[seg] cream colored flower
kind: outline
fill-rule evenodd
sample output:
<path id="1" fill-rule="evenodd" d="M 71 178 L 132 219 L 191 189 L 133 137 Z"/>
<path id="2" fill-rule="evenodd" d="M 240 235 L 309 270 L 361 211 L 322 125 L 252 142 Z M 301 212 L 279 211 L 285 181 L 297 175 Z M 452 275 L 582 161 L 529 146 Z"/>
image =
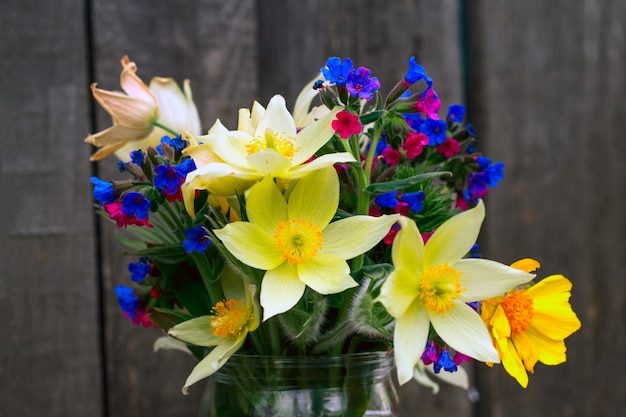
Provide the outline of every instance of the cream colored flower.
<path id="1" fill-rule="evenodd" d="M 124 92 L 102 90 L 96 87 L 96 83 L 91 84 L 91 90 L 95 99 L 113 118 L 113 126 L 97 133 L 88 136 L 84 141 L 100 148 L 90 159 L 98 160 L 115 153 L 118 158 L 125 161 L 129 160 L 129 152 L 136 149 L 144 150 L 149 146 L 155 146 L 159 144 L 161 137 L 172 133 L 155 126 L 157 122 L 181 134 L 185 131 L 195 135 L 200 134 L 200 120 L 192 97 L 188 79 L 183 84 L 184 93 L 172 78 L 153 77 L 149 87 L 136 75 L 137 66 L 125 55 L 121 61 L 123 69 L 119 81 Z"/>

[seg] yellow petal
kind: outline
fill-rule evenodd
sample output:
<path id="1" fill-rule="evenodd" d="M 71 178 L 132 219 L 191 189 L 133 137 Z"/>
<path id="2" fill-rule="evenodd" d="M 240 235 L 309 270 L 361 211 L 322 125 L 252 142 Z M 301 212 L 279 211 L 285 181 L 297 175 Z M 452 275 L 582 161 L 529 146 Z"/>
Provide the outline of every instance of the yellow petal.
<path id="1" fill-rule="evenodd" d="M 332 254 L 347 260 L 366 252 L 372 248 L 382 240 L 389 231 L 391 227 L 397 220 L 399 216 L 393 215 L 384 215 L 379 217 L 365 216 L 353 216 L 330 223 L 325 229 L 323 233 L 324 239 L 323 247 L 320 253 Z"/>
<path id="2" fill-rule="evenodd" d="M 532 341 L 532 345 L 537 353 L 538 360 L 547 365 L 555 365 L 563 363 L 566 361 L 566 347 L 563 339 L 558 340 L 548 337 L 544 334 L 536 331 L 532 328 L 530 328 L 525 332 L 525 336 Z"/>
<path id="3" fill-rule="evenodd" d="M 407 310 L 405 314 L 397 319 L 394 331 L 394 351 L 395 363 L 397 370 L 398 380 L 401 385 L 411 380 L 413 374 L 413 370 L 420 358 L 426 345 L 429 327 L 429 320 L 425 310 L 419 307 L 419 303 L 413 303 Z"/>
<path id="4" fill-rule="evenodd" d="M 517 261 L 512 264 L 511 263 L 511 267 L 522 270 L 529 273 L 533 272 L 540 267 L 540 266 L 539 262 L 533 259 L 529 258 L 525 258 Z"/>
<path id="5" fill-rule="evenodd" d="M 472 259 L 463 259 L 451 266 L 462 273 L 461 279 L 463 280 L 462 285 L 466 288 L 462 295 L 463 301 L 469 302 L 481 300 L 503 294 L 507 291 L 516 286 L 531 281 L 534 277 L 534 275 L 491 260 L 471 258 Z"/>
<path id="6" fill-rule="evenodd" d="M 226 339 L 225 342 L 217 346 L 204 358 L 196 365 L 188 377 L 182 390 L 184 394 L 188 394 L 188 388 L 197 382 L 211 375 L 221 368 L 228 360 L 243 344 L 245 340 L 245 335 L 237 340 Z"/>
<path id="7" fill-rule="evenodd" d="M 274 177 L 287 177 L 292 164 L 291 165 L 291 160 L 272 149 L 265 149 L 267 150 L 262 150 L 248 156 L 247 162 L 251 169 L 255 170 L 259 176 L 263 176 L 270 175 Z"/>
<path id="8" fill-rule="evenodd" d="M 332 122 L 335 118 L 337 113 L 343 109 L 338 107 L 325 116 L 321 119 L 314 122 L 303 129 L 296 135 L 295 147 L 299 149 L 292 161 L 294 165 L 299 165 L 304 163 L 320 149 L 335 133 L 332 127 Z"/>
<path id="9" fill-rule="evenodd" d="M 423 266 L 424 244 L 423 240 L 417 226 L 413 220 L 406 217 L 400 217 L 398 221 L 401 227 L 400 231 L 396 235 L 392 247 L 392 261 L 395 267 L 399 269 L 406 269 L 420 275 L 424 270 Z"/>
<path id="10" fill-rule="evenodd" d="M 278 251 L 274 238 L 268 234 L 255 223 L 241 222 L 229 223 L 224 228 L 213 231 L 230 253 L 242 262 L 255 268 L 266 270 L 275 268 L 285 261 L 282 256 L 282 252 Z"/>
<path id="11" fill-rule="evenodd" d="M 289 197 L 288 206 L 288 215 L 289 219 L 300 219 L 307 220 L 316 225 L 322 230 L 326 227 L 335 214 L 338 206 L 339 198 L 339 181 L 336 171 L 331 166 L 311 173 L 298 181 Z"/>
<path id="12" fill-rule="evenodd" d="M 224 339 L 213 334 L 211 324 L 211 316 L 208 315 L 202 316 L 182 322 L 171 328 L 168 332 L 169 335 L 183 341 L 200 346 L 215 346 L 223 342 Z"/>
<path id="13" fill-rule="evenodd" d="M 425 268 L 441 265 L 447 263 L 451 266 L 465 256 L 476 242 L 485 213 L 484 205 L 480 199 L 478 205 L 473 208 L 458 214 L 449 219 L 441 225 L 429 239 L 425 246 L 424 263 Z"/>
<path id="14" fill-rule="evenodd" d="M 288 174 L 288 178 L 295 179 L 301 178 L 311 172 L 334 165 L 338 163 L 346 163 L 357 162 L 350 153 L 344 152 L 336 153 L 326 154 L 314 159 L 313 161 L 294 166 L 290 170 Z"/>
<path id="15" fill-rule="evenodd" d="M 350 275 L 350 269 L 346 261 L 336 256 L 331 255 L 317 254 L 314 258 L 304 263 L 297 266 L 298 277 L 302 281 L 309 287 L 321 294 L 332 294 L 341 292 L 349 288 L 359 286 Z"/>
<path id="16" fill-rule="evenodd" d="M 249 221 L 254 223 L 264 230 L 268 235 L 273 236 L 278 227 L 279 223 L 288 219 L 287 214 L 287 203 L 272 178 L 268 176 L 251 188 L 246 201 L 246 208 Z"/>
<path id="17" fill-rule="evenodd" d="M 298 277 L 296 265 L 289 265 L 286 261 L 283 264 L 276 268 L 267 271 L 262 280 L 260 296 L 260 303 L 264 310 L 264 321 L 277 314 L 282 313 L 290 309 L 299 301 L 303 294 L 305 289 L 305 285 Z"/>
<path id="18" fill-rule="evenodd" d="M 393 317 L 398 318 L 404 315 L 409 306 L 415 301 L 420 289 L 420 282 L 416 273 L 413 271 L 405 269 L 396 269 L 387 277 L 382 286 L 380 296 L 376 299 L 385 306 L 385 308 Z"/>
<path id="19" fill-rule="evenodd" d="M 261 119 L 259 121 L 255 131 L 255 136 L 264 137 L 267 128 L 276 133 L 283 133 L 292 137 L 296 136 L 296 127 L 293 118 L 287 109 L 285 99 L 279 95 L 275 95 L 270 100 Z"/>
<path id="20" fill-rule="evenodd" d="M 506 371 L 523 387 L 526 388 L 528 384 L 528 374 L 513 344 L 508 340 L 504 338 L 504 342 L 501 346 L 502 352 L 501 354 L 502 358 L 501 362 Z"/>

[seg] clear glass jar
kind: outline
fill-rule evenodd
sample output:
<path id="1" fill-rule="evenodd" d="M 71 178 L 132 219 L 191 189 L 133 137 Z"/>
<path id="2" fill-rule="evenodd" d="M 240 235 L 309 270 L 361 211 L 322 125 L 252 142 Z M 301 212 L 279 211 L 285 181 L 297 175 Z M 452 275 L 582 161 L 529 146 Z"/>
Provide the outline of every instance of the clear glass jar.
<path id="1" fill-rule="evenodd" d="M 223 367 L 211 377 L 208 383 L 205 404 L 207 411 L 203 416 L 210 417 L 301 417 L 378 416 L 397 417 L 398 398 L 391 376 L 393 357 L 384 352 L 369 352 L 325 357 L 274 357 L 250 355 L 233 355 Z"/>

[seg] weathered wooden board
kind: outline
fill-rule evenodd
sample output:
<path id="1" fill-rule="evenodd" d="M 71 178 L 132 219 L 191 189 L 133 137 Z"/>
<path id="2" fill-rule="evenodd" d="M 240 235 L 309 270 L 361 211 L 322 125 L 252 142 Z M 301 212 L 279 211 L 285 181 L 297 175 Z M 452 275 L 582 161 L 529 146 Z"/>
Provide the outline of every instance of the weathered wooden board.
<path id="1" fill-rule="evenodd" d="M 74 1 L 42 2 L 2 1 L 0 16 L 0 122 L 2 126 L 0 162 L 0 314 L 3 323 L 0 347 L 0 416 L 102 416 L 100 337 L 93 225 L 92 205 L 88 151 L 80 142 L 89 120 L 87 101 L 87 62 L 85 6 Z"/>
<path id="2" fill-rule="evenodd" d="M 557 367 L 537 365 L 527 390 L 522 390 L 503 370 L 479 372 L 483 396 L 479 415 L 502 416 L 623 416 L 626 409 L 625 349 L 626 345 L 625 307 L 626 285 L 626 219 L 624 212 L 626 201 L 626 142 L 622 139 L 626 126 L 626 34 L 625 29 L 626 1 L 570 2 L 469 2 L 470 81 L 471 112 L 485 151 L 496 160 L 506 161 L 505 180 L 488 198 L 484 253 L 509 262 L 528 255 L 542 262 L 539 277 L 561 272 L 573 282 L 572 303 L 582 323 L 583 329 L 568 339 L 568 362 Z"/>
<path id="3" fill-rule="evenodd" d="M 120 59 L 126 53 L 139 67 L 138 75 L 147 83 L 154 76 L 171 76 L 181 83 L 185 78 L 189 79 L 205 131 L 218 116 L 229 126 L 235 126 L 238 107 L 250 106 L 257 92 L 255 35 L 256 31 L 255 3 L 251 0 L 222 2 L 214 0 L 188 2 L 184 1 L 158 2 L 147 0 L 129 2 L 128 1 L 93 1 L 94 67 L 94 80 L 104 89 L 119 89 Z M 117 417 L 132 416 L 169 416 L 196 415 L 203 384 L 193 388 L 188 396 L 182 396 L 181 389 L 188 374 L 196 363 L 194 359 L 179 352 L 165 351 L 153 353 L 152 344 L 162 333 L 155 329 L 146 330 L 126 320 L 118 306 L 114 291 L 118 284 L 131 285 L 127 264 L 137 259 L 121 257 L 123 246 L 117 242 L 110 223 L 102 226 L 100 243 L 102 252 L 101 266 L 104 279 L 103 291 L 105 310 L 104 317 L 108 406 L 111 414 Z M 111 178 L 117 174 L 116 160 L 112 157 L 98 163 L 99 174 L 104 178 Z M 110 119 L 100 108 L 97 114 L 98 131 L 110 125 Z"/>

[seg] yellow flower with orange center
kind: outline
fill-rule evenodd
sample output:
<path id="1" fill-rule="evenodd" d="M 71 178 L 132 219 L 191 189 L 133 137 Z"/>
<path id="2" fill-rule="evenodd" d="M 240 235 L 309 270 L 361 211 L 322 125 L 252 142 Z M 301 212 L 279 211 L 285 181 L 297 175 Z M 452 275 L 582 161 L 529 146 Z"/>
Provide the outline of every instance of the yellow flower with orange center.
<path id="1" fill-rule="evenodd" d="M 566 361 L 566 348 L 563 340 L 582 327 L 569 302 L 571 282 L 562 275 L 552 275 L 527 288 L 509 291 L 505 295 L 483 300 L 481 310 L 481 316 L 491 333 L 494 345 L 505 369 L 523 388 L 528 386 L 528 372 L 533 373 L 537 361 L 549 365 L 556 365 Z M 525 259 L 512 264 L 512 267 L 530 272 L 539 267 L 539 262 L 529 259 Z"/>

